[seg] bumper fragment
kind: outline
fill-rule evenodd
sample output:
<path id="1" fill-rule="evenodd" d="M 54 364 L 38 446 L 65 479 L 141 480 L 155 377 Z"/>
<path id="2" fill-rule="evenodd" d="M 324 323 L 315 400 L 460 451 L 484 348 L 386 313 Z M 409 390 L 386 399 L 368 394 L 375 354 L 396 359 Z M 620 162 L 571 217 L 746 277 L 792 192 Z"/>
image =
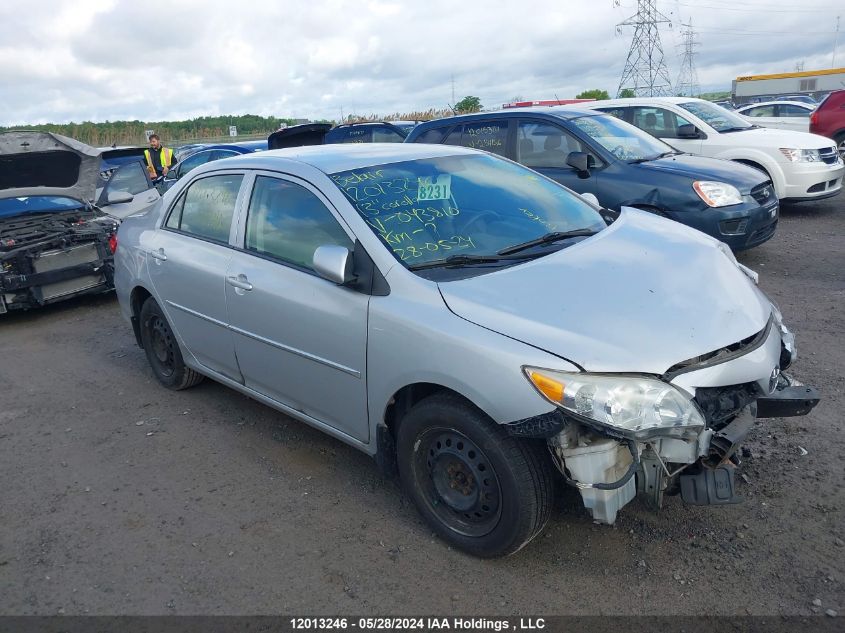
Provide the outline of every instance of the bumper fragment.
<path id="1" fill-rule="evenodd" d="M 696 505 L 721 505 L 741 503 L 743 499 L 734 495 L 734 479 L 735 467 L 731 464 L 724 464 L 714 468 L 702 468 L 699 472 L 691 474 L 681 474 L 679 480 L 682 500 L 687 504 Z"/>
<path id="2" fill-rule="evenodd" d="M 807 415 L 818 403 L 820 399 L 817 391 L 813 387 L 803 386 L 788 386 L 777 390 L 769 395 L 759 397 L 756 401 L 756 418 L 791 417 Z"/>

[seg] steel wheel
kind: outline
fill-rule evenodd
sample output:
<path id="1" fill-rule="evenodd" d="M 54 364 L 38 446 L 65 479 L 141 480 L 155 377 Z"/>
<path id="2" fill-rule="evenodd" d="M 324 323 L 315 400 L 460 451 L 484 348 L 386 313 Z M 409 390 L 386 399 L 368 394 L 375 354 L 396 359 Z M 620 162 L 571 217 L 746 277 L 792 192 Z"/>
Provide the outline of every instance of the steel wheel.
<path id="1" fill-rule="evenodd" d="M 501 511 L 501 492 L 497 476 L 484 452 L 462 433 L 452 429 L 431 429 L 420 438 L 420 448 L 415 466 L 419 480 L 425 483 L 426 500 L 432 510 L 443 523 L 460 534 L 477 537 L 490 533 L 498 523 Z"/>

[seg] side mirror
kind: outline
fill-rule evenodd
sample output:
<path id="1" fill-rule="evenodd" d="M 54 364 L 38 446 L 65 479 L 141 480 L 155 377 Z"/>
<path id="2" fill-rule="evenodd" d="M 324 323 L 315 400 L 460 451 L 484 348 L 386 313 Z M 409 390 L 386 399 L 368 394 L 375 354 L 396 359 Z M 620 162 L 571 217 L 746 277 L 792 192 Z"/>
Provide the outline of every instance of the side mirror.
<path id="1" fill-rule="evenodd" d="M 692 139 L 701 138 L 698 130 L 694 125 L 690 124 L 682 124 L 677 129 L 677 137 L 683 139 Z"/>
<path id="2" fill-rule="evenodd" d="M 312 261 L 315 272 L 323 278 L 339 285 L 344 285 L 354 280 L 352 253 L 345 247 L 334 245 L 322 245 L 315 250 Z"/>
<path id="3" fill-rule="evenodd" d="M 107 196 L 107 204 L 115 204 L 132 202 L 135 196 L 125 191 L 110 191 Z"/>
<path id="4" fill-rule="evenodd" d="M 584 152 L 579 152 L 575 151 L 569 153 L 566 160 L 566 164 L 573 168 L 581 175 L 589 175 L 589 155 Z"/>
<path id="5" fill-rule="evenodd" d="M 175 168 L 171 169 L 169 169 L 167 174 L 164 176 L 164 180 L 167 181 L 174 181 L 178 179 L 178 170 Z"/>

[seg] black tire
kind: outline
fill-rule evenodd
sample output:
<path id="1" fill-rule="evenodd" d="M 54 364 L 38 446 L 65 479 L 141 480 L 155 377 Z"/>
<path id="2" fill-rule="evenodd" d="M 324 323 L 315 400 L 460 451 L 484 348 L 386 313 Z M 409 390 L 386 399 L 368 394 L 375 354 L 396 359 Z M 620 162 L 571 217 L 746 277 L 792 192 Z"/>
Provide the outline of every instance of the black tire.
<path id="1" fill-rule="evenodd" d="M 843 161 L 845 161 L 845 132 L 844 132 L 837 135 L 834 139 L 837 146 L 837 149 Z"/>
<path id="2" fill-rule="evenodd" d="M 160 307 L 153 298 L 149 296 L 143 304 L 140 314 L 140 329 L 142 345 L 154 374 L 160 383 L 171 390 L 181 390 L 194 386 L 202 381 L 204 376 L 186 366 L 184 362 L 178 343 Z"/>
<path id="3" fill-rule="evenodd" d="M 397 434 L 397 453 L 400 476 L 405 490 L 434 531 L 454 547 L 480 557 L 489 558 L 513 554 L 524 546 L 542 530 L 549 518 L 554 498 L 555 479 L 550 458 L 543 442 L 514 438 L 482 412 L 458 396 L 451 394 L 436 394 L 417 403 L 401 420 Z"/>

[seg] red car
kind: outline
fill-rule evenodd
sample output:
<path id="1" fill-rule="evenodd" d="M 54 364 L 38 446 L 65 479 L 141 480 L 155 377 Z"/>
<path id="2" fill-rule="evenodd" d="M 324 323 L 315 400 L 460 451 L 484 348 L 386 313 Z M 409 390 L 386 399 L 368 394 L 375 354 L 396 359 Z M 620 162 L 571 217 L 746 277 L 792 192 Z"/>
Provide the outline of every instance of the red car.
<path id="1" fill-rule="evenodd" d="M 810 116 L 810 133 L 826 136 L 835 140 L 841 157 L 845 160 L 845 90 L 839 90 L 831 93 L 824 99 Z"/>

